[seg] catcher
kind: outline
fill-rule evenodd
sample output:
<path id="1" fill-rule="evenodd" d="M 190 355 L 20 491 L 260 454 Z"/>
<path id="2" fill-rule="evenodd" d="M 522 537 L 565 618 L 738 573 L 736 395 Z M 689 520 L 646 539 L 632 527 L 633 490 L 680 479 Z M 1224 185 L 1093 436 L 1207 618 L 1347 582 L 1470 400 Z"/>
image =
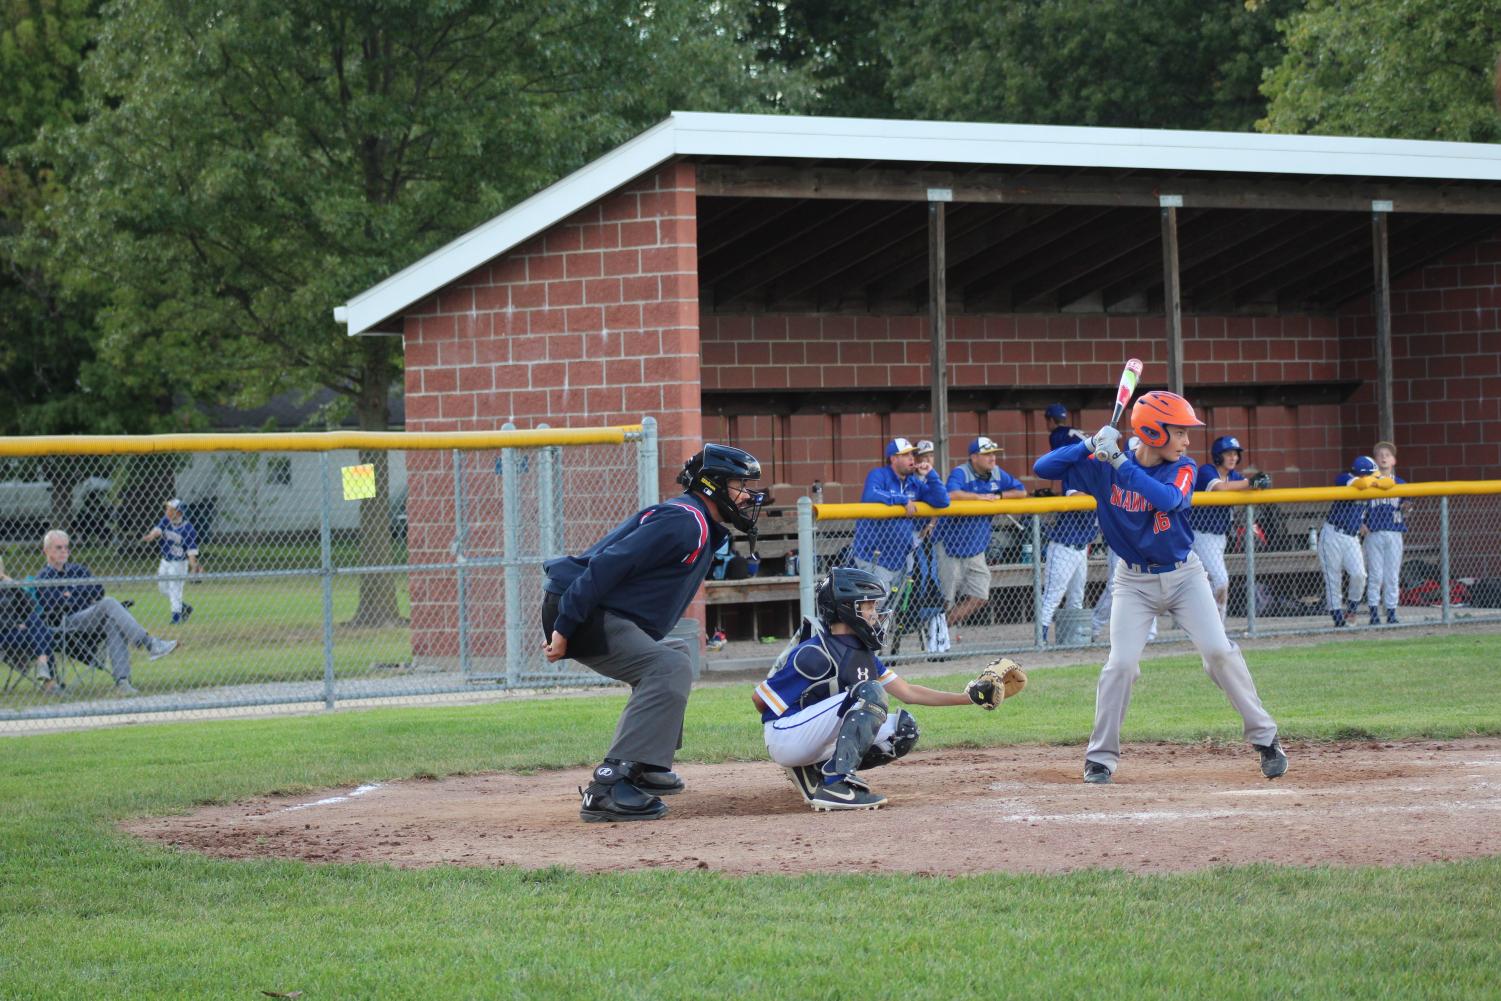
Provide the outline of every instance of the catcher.
<path id="1" fill-rule="evenodd" d="M 916 721 L 905 709 L 888 712 L 887 696 L 912 705 L 946 706 L 976 704 L 990 710 L 1022 690 L 1027 678 L 1018 665 L 1008 659 L 998 660 L 957 694 L 909 683 L 887 668 L 876 655 L 884 644 L 891 611 L 883 610 L 890 593 L 884 583 L 869 571 L 841 566 L 819 583 L 816 592 L 816 621 L 805 620 L 797 637 L 755 689 L 751 698 L 761 715 L 770 759 L 785 768 L 802 797 L 816 811 L 876 809 L 888 801 L 858 777 L 858 771 L 886 764 L 909 753 L 920 737 Z"/>

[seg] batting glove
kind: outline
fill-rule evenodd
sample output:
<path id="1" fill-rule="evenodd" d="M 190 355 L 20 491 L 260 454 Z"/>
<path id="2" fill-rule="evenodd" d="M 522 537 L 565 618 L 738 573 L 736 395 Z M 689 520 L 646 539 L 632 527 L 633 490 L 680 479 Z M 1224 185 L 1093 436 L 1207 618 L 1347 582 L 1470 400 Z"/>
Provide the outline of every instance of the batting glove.
<path id="1" fill-rule="evenodd" d="M 1119 454 L 1120 433 L 1113 425 L 1106 425 L 1096 432 L 1089 441 L 1089 445 L 1096 459 L 1103 461 L 1110 461 L 1109 454 L 1113 449 L 1114 453 Z"/>

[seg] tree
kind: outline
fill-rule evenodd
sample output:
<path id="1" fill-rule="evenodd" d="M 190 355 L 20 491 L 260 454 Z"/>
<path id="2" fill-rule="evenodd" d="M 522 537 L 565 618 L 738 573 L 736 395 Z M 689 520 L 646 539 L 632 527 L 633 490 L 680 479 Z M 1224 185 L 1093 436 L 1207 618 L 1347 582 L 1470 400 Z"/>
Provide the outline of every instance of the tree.
<path id="1" fill-rule="evenodd" d="M 1495 106 L 1497 53 L 1501 46 L 1501 0 L 1311 0 L 1306 10 L 1283 22 L 1287 54 L 1267 75 L 1264 87 L 1269 109 L 1257 126 L 1265 131 L 1483 142 L 1501 141 L 1501 119 Z"/>
<path id="2" fill-rule="evenodd" d="M 248 0 L 235 4 L 136 0 L 110 5 L 85 72 L 87 119 L 45 131 L 33 155 L 60 165 L 65 189 L 44 234 L 54 270 L 75 292 L 99 296 L 100 352 L 128 384 L 172 384 L 186 397 L 253 405 L 287 389 L 330 387 L 342 395 L 362 429 L 387 429 L 389 393 L 400 369 L 399 341 L 381 337 L 350 338 L 330 318 L 335 305 L 661 118 L 676 106 L 735 111 L 768 107 L 798 90 L 796 75 L 757 65 L 739 4 L 684 0 L 574 0 L 564 5 L 509 0 L 390 0 Z M 375 566 L 391 562 L 383 460 L 378 461 L 377 502 L 362 505 L 362 560 Z M 396 617 L 394 582 L 380 574 L 363 577 L 358 622 L 376 625 Z"/>

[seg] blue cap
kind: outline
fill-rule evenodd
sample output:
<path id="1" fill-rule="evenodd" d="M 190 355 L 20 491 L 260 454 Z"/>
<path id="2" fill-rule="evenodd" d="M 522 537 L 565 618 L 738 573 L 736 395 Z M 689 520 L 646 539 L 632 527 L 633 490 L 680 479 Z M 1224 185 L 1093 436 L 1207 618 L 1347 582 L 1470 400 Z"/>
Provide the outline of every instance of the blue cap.
<path id="1" fill-rule="evenodd" d="M 907 439 L 898 437 L 891 440 L 885 448 L 885 456 L 889 458 L 895 455 L 912 453 L 916 451 L 916 447 Z"/>
<path id="2" fill-rule="evenodd" d="M 1054 419 L 1064 421 L 1068 419 L 1069 415 L 1067 408 L 1061 403 L 1055 403 L 1048 406 L 1044 412 L 1046 418 Z"/>
<path id="3" fill-rule="evenodd" d="M 1369 475 L 1374 474 L 1377 470 L 1377 465 L 1373 458 L 1369 456 L 1362 455 L 1356 457 L 1352 463 L 1351 468 L 1351 472 L 1361 475 Z"/>
<path id="4" fill-rule="evenodd" d="M 969 454 L 990 454 L 999 453 L 1003 451 L 1001 447 L 991 439 L 985 436 L 979 436 L 970 443 L 968 450 Z"/>

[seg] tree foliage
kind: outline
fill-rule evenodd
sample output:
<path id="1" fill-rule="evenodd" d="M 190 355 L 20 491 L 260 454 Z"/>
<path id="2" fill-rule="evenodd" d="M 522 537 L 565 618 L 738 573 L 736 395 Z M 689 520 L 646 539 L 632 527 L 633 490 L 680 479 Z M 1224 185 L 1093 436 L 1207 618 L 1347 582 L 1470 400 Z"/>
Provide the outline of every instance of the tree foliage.
<path id="1" fill-rule="evenodd" d="M 1501 0 L 1310 0 L 1307 9 L 1284 22 L 1287 55 L 1268 73 L 1264 88 L 1269 100 L 1267 114 L 1258 126 L 1266 131 L 1494 142 L 1501 138 L 1501 120 L 1494 103 L 1497 52 L 1501 49 Z"/>

